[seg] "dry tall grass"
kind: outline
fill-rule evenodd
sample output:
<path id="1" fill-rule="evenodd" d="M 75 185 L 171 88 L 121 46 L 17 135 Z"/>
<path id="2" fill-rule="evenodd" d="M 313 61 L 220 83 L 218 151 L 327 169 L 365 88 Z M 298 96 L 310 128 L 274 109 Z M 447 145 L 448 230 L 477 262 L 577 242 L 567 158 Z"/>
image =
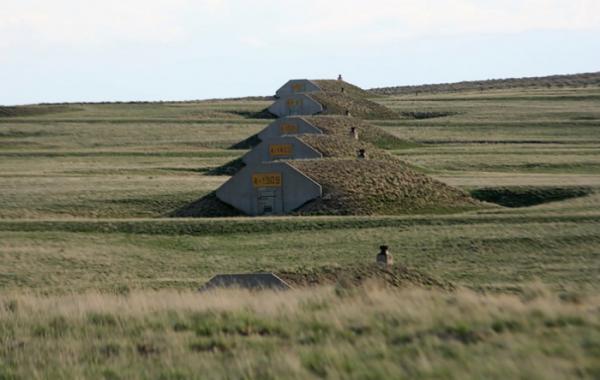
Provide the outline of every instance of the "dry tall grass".
<path id="1" fill-rule="evenodd" d="M 527 378 L 552 379 L 573 377 L 592 378 L 600 373 L 597 355 L 600 349 L 600 297 L 571 294 L 559 298 L 539 286 L 529 287 L 523 295 L 482 295 L 464 289 L 452 292 L 414 288 L 399 290 L 368 286 L 351 290 L 325 288 L 277 293 L 270 292 L 252 293 L 236 290 L 201 293 L 164 291 L 135 293 L 125 296 L 92 293 L 63 296 L 4 295 L 0 309 L 1 351 L 0 377 L 6 378 L 40 379 L 57 378 L 155 378 L 167 379 L 200 378 L 398 378 Z"/>

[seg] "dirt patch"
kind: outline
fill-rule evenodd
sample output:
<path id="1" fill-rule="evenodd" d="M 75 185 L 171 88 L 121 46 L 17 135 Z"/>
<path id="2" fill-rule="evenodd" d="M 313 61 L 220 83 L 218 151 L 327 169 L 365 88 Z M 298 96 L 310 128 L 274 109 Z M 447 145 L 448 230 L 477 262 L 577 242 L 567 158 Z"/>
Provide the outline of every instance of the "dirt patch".
<path id="1" fill-rule="evenodd" d="M 401 265 L 396 265 L 383 269 L 374 264 L 358 265 L 341 267 L 335 266 L 328 266 L 311 269 L 305 269 L 297 271 L 286 271 L 275 273 L 282 279 L 293 287 L 321 286 L 326 285 L 335 285 L 343 287 L 353 287 L 360 286 L 368 282 L 374 282 L 393 287 L 421 286 L 425 287 L 451 290 L 455 288 L 452 283 L 437 279 L 429 275 L 416 270 L 405 267 Z"/>
<path id="2" fill-rule="evenodd" d="M 410 112 L 401 112 L 401 116 L 412 119 L 427 119 L 454 116 L 460 113 L 456 112 L 450 111 L 412 111 Z"/>
<path id="3" fill-rule="evenodd" d="M 213 168 L 206 172 L 206 175 L 223 176 L 221 175 L 232 176 L 240 170 L 245 166 L 241 158 L 237 158 L 222 165 L 218 167 Z"/>
<path id="4" fill-rule="evenodd" d="M 328 115 L 346 115 L 348 111 L 352 116 L 367 119 L 396 119 L 400 117 L 397 113 L 386 107 L 365 98 L 352 96 L 339 92 L 314 92 L 307 95 L 323 105 L 324 109 L 323 114 Z"/>
<path id="5" fill-rule="evenodd" d="M 219 200 L 216 195 L 216 192 L 211 192 L 203 197 L 170 213 L 168 217 L 222 217 L 239 216 L 244 215 L 243 213 L 231 206 Z"/>
<path id="6" fill-rule="evenodd" d="M 257 145 L 261 142 L 257 134 L 255 134 L 229 147 L 228 149 L 238 149 L 242 150 L 250 149 Z"/>
<path id="7" fill-rule="evenodd" d="M 453 212 L 483 207 L 485 206 L 464 192 L 415 171 L 400 160 L 386 161 L 354 159 L 322 159 L 318 160 L 293 160 L 287 162 L 323 186 L 323 196 L 297 209 L 297 214 L 306 215 L 398 215 L 433 212 L 438 213 Z"/>

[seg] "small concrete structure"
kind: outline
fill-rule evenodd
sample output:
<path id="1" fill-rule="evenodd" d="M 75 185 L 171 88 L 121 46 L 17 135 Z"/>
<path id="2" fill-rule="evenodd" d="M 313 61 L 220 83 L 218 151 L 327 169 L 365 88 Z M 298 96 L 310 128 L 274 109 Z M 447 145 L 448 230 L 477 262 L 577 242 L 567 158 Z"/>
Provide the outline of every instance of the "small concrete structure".
<path id="1" fill-rule="evenodd" d="M 287 290 L 292 289 L 290 285 L 273 273 L 249 273 L 247 274 L 223 274 L 215 276 L 199 289 L 201 291 L 206 291 L 218 288 L 237 288 L 255 290 Z"/>
<path id="2" fill-rule="evenodd" d="M 245 167 L 220 187 L 216 192 L 217 197 L 222 201 L 251 216 L 264 215 L 282 215 L 287 214 L 297 209 L 306 203 L 321 196 L 322 192 L 321 185 L 301 172 L 285 162 L 274 162 L 270 163 L 262 163 Z"/>
<path id="3" fill-rule="evenodd" d="M 277 90 L 275 96 L 279 98 L 286 97 L 301 93 L 314 92 L 321 91 L 321 88 L 315 83 L 307 79 L 293 79 L 295 80 L 290 80 Z"/>
<path id="4" fill-rule="evenodd" d="M 279 160 L 300 159 L 315 159 L 322 158 L 322 153 L 316 150 L 295 136 L 285 136 L 281 137 L 270 138 L 263 141 L 241 158 L 246 165 L 252 165 Z"/>
<path id="5" fill-rule="evenodd" d="M 262 141 L 287 135 L 312 134 L 322 134 L 323 132 L 318 128 L 309 123 L 301 117 L 297 116 L 291 116 L 278 119 L 269 125 L 260 132 L 258 134 L 259 139 Z"/>
<path id="6" fill-rule="evenodd" d="M 273 104 L 268 109 L 269 112 L 279 117 L 298 115 L 312 115 L 320 113 L 324 111 L 324 106 L 306 94 L 302 93 L 281 97 Z"/>

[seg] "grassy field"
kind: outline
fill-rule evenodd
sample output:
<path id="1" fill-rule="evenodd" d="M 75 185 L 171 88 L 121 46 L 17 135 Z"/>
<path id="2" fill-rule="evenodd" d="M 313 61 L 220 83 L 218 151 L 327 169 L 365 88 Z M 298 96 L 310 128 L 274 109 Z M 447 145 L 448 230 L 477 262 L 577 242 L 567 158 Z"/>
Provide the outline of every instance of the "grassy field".
<path id="1" fill-rule="evenodd" d="M 391 217 L 171 218 L 166 216 L 217 188 L 229 177 L 209 175 L 209 171 L 246 153 L 227 148 L 264 128 L 271 120 L 251 118 L 271 102 L 254 100 L 143 104 L 77 104 L 45 107 L 42 111 L 0 117 L 0 379 L 70 378 L 147 379 L 324 377 L 329 378 L 600 378 L 600 223 L 600 87 L 476 91 L 457 94 L 391 96 L 374 99 L 405 116 L 372 122 L 411 144 L 391 152 L 439 180 L 471 192 L 502 194 L 518 204 L 533 193 L 542 203 L 529 207 L 495 207 L 454 214 L 410 214 Z M 373 262 L 379 244 L 388 244 L 396 262 L 456 285 L 455 291 L 416 287 L 389 289 L 375 285 L 351 290 L 342 286 L 295 290 L 288 295 L 227 292 L 200 295 L 194 290 L 216 273 L 256 271 L 305 271 L 329 266 L 344 268 Z M 555 194 L 576 194 L 571 198 L 550 202 Z"/>

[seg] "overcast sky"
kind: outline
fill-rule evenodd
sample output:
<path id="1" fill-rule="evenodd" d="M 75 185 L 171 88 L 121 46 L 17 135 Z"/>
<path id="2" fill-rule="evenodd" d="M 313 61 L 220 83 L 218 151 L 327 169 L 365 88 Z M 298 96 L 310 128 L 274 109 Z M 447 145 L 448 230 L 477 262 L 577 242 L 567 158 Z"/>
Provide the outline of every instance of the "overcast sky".
<path id="1" fill-rule="evenodd" d="M 290 78 L 334 78 L 339 72 L 349 81 L 365 88 L 385 86 L 596 71 L 600 71 L 600 0 L 237 0 L 0 0 L 0 104 L 21 104 L 42 102 L 136 100 L 177 100 L 273 94 L 278 87 Z"/>

